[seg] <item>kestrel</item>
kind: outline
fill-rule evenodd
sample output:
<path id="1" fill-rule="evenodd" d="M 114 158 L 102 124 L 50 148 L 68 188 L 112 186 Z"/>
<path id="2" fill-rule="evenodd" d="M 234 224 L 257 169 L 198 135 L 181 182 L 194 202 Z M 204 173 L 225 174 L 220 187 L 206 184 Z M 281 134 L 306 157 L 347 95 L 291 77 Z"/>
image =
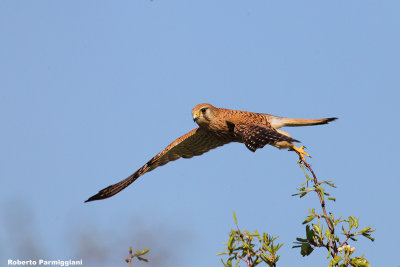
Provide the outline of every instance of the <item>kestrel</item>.
<path id="1" fill-rule="evenodd" d="M 295 147 L 293 143 L 299 141 L 293 138 L 287 133 L 278 128 L 286 126 L 302 126 L 326 124 L 338 118 L 306 119 L 297 119 L 281 117 L 268 114 L 258 113 L 221 108 L 217 108 L 209 104 L 204 103 L 195 106 L 192 110 L 193 119 L 199 126 L 174 141 L 134 173 L 125 179 L 113 185 L 106 187 L 84 202 L 108 198 L 120 192 L 142 175 L 158 167 L 180 158 L 189 158 L 200 155 L 213 149 L 231 142 L 237 142 L 244 143 L 247 148 L 253 152 L 267 145 L 271 145 L 280 149 L 286 148 L 295 150 L 301 154 L 308 155 L 300 148 Z"/>

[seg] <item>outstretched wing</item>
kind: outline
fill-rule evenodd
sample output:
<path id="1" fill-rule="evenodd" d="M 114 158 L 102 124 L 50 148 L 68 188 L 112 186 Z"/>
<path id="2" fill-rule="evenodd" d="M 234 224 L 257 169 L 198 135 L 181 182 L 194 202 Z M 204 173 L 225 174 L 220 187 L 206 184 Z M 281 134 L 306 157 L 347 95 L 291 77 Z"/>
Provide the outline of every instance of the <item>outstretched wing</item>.
<path id="1" fill-rule="evenodd" d="M 122 181 L 104 188 L 95 195 L 89 198 L 86 202 L 108 198 L 116 194 L 128 186 L 142 175 L 160 166 L 167 164 L 168 162 L 176 160 L 180 158 L 189 158 L 200 155 L 212 149 L 223 145 L 230 142 L 228 139 L 219 137 L 209 131 L 199 128 L 197 128 L 180 137 L 155 156 L 137 171 Z"/>
<path id="2" fill-rule="evenodd" d="M 276 142 L 285 141 L 290 142 L 300 142 L 297 140 L 287 136 L 280 133 L 274 129 L 261 124 L 244 124 L 232 125 L 228 126 L 233 129 L 235 135 L 239 136 L 248 149 L 254 152 L 259 148 L 261 148 L 268 144 L 272 145 Z"/>

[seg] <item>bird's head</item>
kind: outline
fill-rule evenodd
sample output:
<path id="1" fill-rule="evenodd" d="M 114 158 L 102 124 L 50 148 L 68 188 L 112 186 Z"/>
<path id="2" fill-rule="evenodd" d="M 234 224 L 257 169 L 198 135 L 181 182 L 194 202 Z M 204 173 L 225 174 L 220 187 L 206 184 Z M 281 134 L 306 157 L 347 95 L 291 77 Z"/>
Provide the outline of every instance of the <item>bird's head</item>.
<path id="1" fill-rule="evenodd" d="M 218 109 L 211 105 L 209 104 L 204 103 L 196 105 L 192 110 L 192 112 L 193 120 L 200 126 L 208 126 L 211 121 L 213 121 L 217 114 Z"/>

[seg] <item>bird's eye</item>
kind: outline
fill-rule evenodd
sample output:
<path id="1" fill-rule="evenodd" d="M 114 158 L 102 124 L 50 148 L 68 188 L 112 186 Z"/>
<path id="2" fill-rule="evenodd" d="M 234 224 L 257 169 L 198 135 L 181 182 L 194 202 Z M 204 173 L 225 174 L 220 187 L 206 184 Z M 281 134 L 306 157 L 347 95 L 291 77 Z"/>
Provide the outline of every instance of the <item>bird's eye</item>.
<path id="1" fill-rule="evenodd" d="M 206 112 L 206 108 L 202 108 L 201 111 L 203 114 Z"/>

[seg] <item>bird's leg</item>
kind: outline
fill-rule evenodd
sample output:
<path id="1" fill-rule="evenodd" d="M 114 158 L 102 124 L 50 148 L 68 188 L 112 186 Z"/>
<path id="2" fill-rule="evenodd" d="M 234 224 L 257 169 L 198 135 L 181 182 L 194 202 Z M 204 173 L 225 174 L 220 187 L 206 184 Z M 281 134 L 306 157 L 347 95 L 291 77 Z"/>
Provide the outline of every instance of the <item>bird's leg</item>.
<path id="1" fill-rule="evenodd" d="M 299 155 L 300 161 L 301 161 L 305 162 L 305 158 L 304 156 L 312 157 L 308 154 L 308 153 L 304 151 L 305 146 L 302 146 L 299 148 L 293 145 L 293 146 L 289 149 L 294 151 Z"/>

